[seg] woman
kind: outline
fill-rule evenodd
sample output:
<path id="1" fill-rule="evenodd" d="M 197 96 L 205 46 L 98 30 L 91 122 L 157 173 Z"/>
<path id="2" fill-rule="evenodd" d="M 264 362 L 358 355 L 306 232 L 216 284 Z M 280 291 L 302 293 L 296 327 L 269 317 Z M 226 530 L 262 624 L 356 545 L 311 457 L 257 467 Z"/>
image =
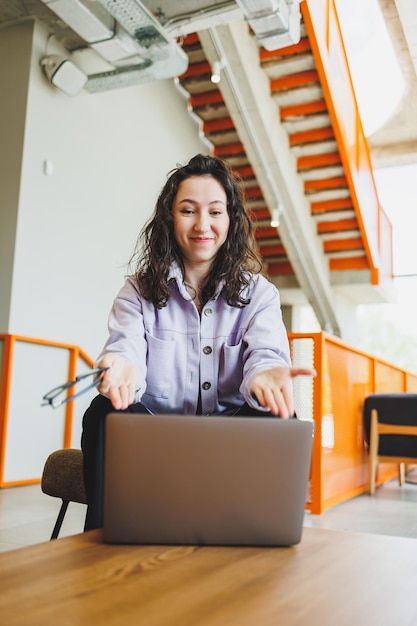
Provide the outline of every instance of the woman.
<path id="1" fill-rule="evenodd" d="M 101 395 L 95 398 L 84 416 L 82 442 L 88 508 L 85 529 L 102 526 L 104 418 L 111 411 L 118 410 L 139 413 L 172 413 L 212 415 L 272 415 L 287 418 L 293 415 L 292 377 L 302 374 L 314 376 L 313 370 L 291 368 L 287 335 L 282 319 L 278 290 L 261 275 L 261 261 L 256 251 L 251 222 L 244 205 L 243 189 L 226 162 L 212 156 L 196 155 L 185 165 L 172 171 L 158 198 L 153 218 L 143 230 L 134 257 L 135 271 L 126 281 L 115 300 L 109 318 L 109 337 L 97 361 L 97 366 L 106 368 L 98 388 Z"/>

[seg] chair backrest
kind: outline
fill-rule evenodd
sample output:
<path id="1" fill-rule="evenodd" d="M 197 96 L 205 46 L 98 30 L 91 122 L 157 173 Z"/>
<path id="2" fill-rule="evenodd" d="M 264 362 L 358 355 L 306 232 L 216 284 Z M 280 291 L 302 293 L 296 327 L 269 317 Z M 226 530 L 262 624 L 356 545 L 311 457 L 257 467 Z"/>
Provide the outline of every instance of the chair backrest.
<path id="1" fill-rule="evenodd" d="M 374 411 L 378 424 L 378 456 L 417 458 L 417 412 L 417 394 L 411 393 L 394 393 L 390 394 L 371 394 L 365 399 L 364 408 L 364 419 L 365 433 L 369 444 L 371 440 L 371 416 Z"/>
<path id="2" fill-rule="evenodd" d="M 64 501 L 68 501 L 86 504 L 87 502 L 85 491 L 83 475 L 83 458 L 82 451 L 78 449 L 61 449 L 50 454 L 45 463 L 41 483 L 41 488 L 44 493 L 51 496 L 60 498 Z"/>

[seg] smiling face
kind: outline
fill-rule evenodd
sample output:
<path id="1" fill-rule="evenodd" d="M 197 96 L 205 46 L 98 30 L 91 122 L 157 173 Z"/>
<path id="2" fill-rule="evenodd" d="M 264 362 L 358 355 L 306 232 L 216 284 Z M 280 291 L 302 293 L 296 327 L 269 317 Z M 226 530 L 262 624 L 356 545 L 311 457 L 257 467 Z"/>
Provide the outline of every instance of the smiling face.
<path id="1" fill-rule="evenodd" d="M 174 231 L 175 237 L 182 254 L 185 267 L 200 266 L 208 270 L 216 256 L 220 248 L 226 240 L 229 228 L 230 220 L 227 208 L 227 197 L 222 185 L 214 178 L 210 176 L 195 176 L 186 179 L 180 183 L 173 205 Z"/>

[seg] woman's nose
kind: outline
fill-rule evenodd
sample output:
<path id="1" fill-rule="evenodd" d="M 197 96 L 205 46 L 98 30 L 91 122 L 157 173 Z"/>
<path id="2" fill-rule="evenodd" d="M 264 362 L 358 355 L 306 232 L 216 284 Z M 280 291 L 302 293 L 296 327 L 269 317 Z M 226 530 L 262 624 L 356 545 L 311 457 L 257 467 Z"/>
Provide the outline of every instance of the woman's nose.
<path id="1" fill-rule="evenodd" d="M 209 221 L 207 217 L 207 216 L 200 215 L 196 221 L 194 227 L 195 230 L 199 232 L 204 232 L 208 231 L 210 227 L 209 225 Z"/>

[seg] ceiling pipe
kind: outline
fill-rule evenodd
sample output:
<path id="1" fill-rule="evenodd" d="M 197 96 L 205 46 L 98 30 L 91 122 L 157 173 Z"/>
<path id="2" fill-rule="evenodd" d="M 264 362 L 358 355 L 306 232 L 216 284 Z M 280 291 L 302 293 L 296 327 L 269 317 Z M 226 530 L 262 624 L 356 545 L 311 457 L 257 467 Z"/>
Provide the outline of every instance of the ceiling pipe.
<path id="1" fill-rule="evenodd" d="M 254 31 L 260 44 L 268 49 L 281 47 L 298 41 L 300 34 L 299 0 L 245 0 L 227 1 L 215 6 L 188 12 L 163 26 L 142 0 L 41 0 L 110 65 L 111 69 L 89 75 L 86 87 L 91 93 L 175 77 L 185 72 L 188 66 L 188 57 L 174 39 L 174 33 L 186 33 L 236 19 L 237 15 L 246 19 Z M 158 17 L 163 20 L 163 14 Z"/>
<path id="2" fill-rule="evenodd" d="M 153 51 L 152 58 L 146 58 L 140 63 L 132 65 L 122 66 L 115 69 L 99 73 L 89 75 L 87 85 L 87 89 L 94 93 L 159 80 L 175 77 L 185 72 L 188 66 L 188 57 L 184 58 L 181 54 L 178 54 L 178 46 L 174 42 L 166 44 L 162 50 L 157 50 Z"/>
<path id="3" fill-rule="evenodd" d="M 86 88 L 92 92 L 99 92 L 178 76 L 185 72 L 188 66 L 188 56 L 176 42 L 167 36 L 158 21 L 140 0 L 75 0 L 42 0 L 45 4 L 71 27 L 94 50 L 108 63 L 114 67 L 105 71 L 89 74 Z"/>

